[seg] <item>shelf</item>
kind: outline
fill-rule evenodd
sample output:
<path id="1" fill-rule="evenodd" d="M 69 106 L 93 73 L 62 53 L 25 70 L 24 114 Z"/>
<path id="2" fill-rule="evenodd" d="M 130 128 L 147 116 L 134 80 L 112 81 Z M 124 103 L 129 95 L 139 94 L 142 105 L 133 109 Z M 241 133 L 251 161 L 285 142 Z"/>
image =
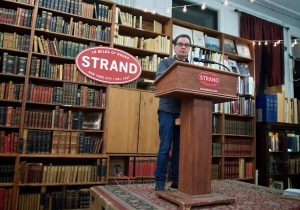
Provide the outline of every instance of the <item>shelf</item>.
<path id="1" fill-rule="evenodd" d="M 0 157 L 10 157 L 14 158 L 18 156 L 18 154 L 12 153 L 0 153 Z"/>
<path id="2" fill-rule="evenodd" d="M 71 186 L 88 185 L 97 185 L 106 184 L 106 182 L 79 182 L 77 183 L 30 183 L 22 184 L 18 184 L 19 187 L 36 187 L 34 186 L 39 187 L 43 187 L 60 186 Z"/>
<path id="3" fill-rule="evenodd" d="M 19 50 L 18 50 L 7 48 L 0 47 L 0 52 L 3 51 L 10 53 L 14 53 L 19 54 L 23 56 L 27 56 L 29 53 L 30 52 Z"/>
<path id="4" fill-rule="evenodd" d="M 40 10 L 44 10 L 50 12 L 51 12 L 56 15 L 67 17 L 73 17 L 75 21 L 76 20 L 80 20 L 84 22 L 92 23 L 97 25 L 101 25 L 110 26 L 112 23 L 108 21 L 105 21 L 92 18 L 89 18 L 82 16 L 70 13 L 65 12 L 58 10 L 51 9 L 46 7 L 43 7 L 39 6 L 38 9 Z M 112 5 L 112 3 L 111 2 L 107 2 L 107 4 Z M 101 2 L 102 4 L 103 0 Z"/>
<path id="5" fill-rule="evenodd" d="M 86 43 L 88 44 L 92 42 L 97 43 L 95 44 L 109 46 L 110 42 L 107 42 L 98 40 L 83 38 L 70 35 L 61 33 L 59 33 L 48 31 L 38 29 L 34 30 L 38 33 L 35 34 L 40 35 L 48 35 L 46 36 L 55 39 L 53 38 L 58 38 L 60 40 L 70 40 L 76 42 Z"/>
<path id="6" fill-rule="evenodd" d="M 10 126 L 0 125 L 0 128 L 3 129 L 18 129 L 21 127 L 17 126 Z"/>
<path id="7" fill-rule="evenodd" d="M 3 187 L 13 187 L 14 183 L 0 183 L 0 188 Z"/>
<path id="8" fill-rule="evenodd" d="M 154 54 L 157 54 L 158 56 L 167 57 L 169 56 L 169 54 L 158 52 L 151 51 L 135 48 L 127 46 L 116 44 L 114 44 L 114 47 L 120 49 L 124 50 L 133 55 L 144 56 L 150 56 Z"/>
<path id="9" fill-rule="evenodd" d="M 52 82 L 55 84 L 71 83 L 76 84 L 88 86 L 90 87 L 107 88 L 107 85 L 103 84 L 92 83 L 84 82 L 80 82 L 65 80 L 60 80 L 49 78 L 40 77 L 30 76 L 30 80 L 34 81 L 38 81 L 45 82 L 45 81 Z"/>
<path id="10" fill-rule="evenodd" d="M 47 103 L 33 102 L 27 101 L 26 104 L 29 105 L 47 106 L 54 107 L 58 106 L 66 108 L 75 109 L 85 110 L 96 111 L 101 111 L 105 110 L 105 108 L 99 107 L 79 106 L 71 105 L 59 104 Z"/>
<path id="11" fill-rule="evenodd" d="M 103 130 L 86 130 L 82 129 L 78 130 L 72 129 L 66 129 L 52 128 L 48 128 L 32 127 L 24 127 L 24 129 L 33 130 L 46 130 L 57 131 L 61 131 L 76 132 L 74 131 L 80 132 L 95 133 L 102 133 L 105 131 Z M 0 127 L 1 129 L 1 125 Z"/>
<path id="12" fill-rule="evenodd" d="M 104 158 L 108 158 L 108 155 L 104 154 L 20 154 L 19 157 L 22 158 L 63 158 L 78 159 L 76 158 L 83 159 L 89 159 Z"/>
<path id="13" fill-rule="evenodd" d="M 16 7 L 20 7 L 29 9 L 33 9 L 34 7 L 34 5 L 24 3 L 13 1 L 7 0 L 3 0 L 2 2 L 7 4 L 4 5 L 14 5 Z"/>

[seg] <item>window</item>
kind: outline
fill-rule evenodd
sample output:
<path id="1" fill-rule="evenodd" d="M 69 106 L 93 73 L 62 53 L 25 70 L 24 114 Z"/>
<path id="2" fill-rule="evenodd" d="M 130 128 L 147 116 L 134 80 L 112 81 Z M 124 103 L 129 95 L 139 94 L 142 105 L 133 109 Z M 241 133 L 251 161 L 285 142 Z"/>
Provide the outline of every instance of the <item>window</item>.
<path id="1" fill-rule="evenodd" d="M 183 0 L 173 0 L 172 7 L 173 7 L 172 12 L 172 18 L 178 19 L 198 25 L 216 30 L 218 30 L 218 15 L 217 11 L 206 8 L 205 10 L 201 10 L 201 5 L 195 5 L 189 6 L 187 7 L 187 11 L 185 14 L 182 10 L 184 5 L 186 5 L 197 4 L 195 3 Z"/>

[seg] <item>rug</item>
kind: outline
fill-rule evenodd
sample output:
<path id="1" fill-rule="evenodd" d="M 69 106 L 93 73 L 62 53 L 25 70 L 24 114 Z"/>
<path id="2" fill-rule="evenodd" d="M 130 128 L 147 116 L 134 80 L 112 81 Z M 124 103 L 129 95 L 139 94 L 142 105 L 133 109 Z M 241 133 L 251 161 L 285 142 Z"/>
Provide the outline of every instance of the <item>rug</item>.
<path id="1" fill-rule="evenodd" d="M 281 198 L 282 192 L 283 191 L 270 188 L 233 180 L 212 180 L 212 193 L 219 193 L 235 199 L 235 204 L 231 205 L 222 205 L 210 206 L 194 207 L 191 209 L 206 209 L 239 210 L 252 210 L 256 209 L 271 210 L 300 210 L 300 201 L 291 199 Z M 180 208 L 177 205 L 163 199 L 157 197 L 154 188 L 154 184 L 130 184 L 126 185 L 113 185 L 95 186 L 91 188 L 91 195 L 90 210 L 101 210 L 101 208 L 106 210 L 129 209 L 152 210 L 176 210 Z"/>

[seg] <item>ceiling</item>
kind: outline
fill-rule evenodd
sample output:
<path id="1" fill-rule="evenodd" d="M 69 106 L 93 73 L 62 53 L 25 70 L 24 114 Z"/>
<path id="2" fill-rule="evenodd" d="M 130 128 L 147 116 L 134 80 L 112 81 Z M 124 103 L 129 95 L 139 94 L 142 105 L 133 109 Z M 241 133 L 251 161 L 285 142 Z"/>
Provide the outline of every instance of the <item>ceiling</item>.
<path id="1" fill-rule="evenodd" d="M 268 8 L 269 9 L 273 10 L 287 16 L 291 18 L 294 18 L 300 21 L 300 1 L 298 0 L 256 0 L 255 2 L 260 5 Z"/>

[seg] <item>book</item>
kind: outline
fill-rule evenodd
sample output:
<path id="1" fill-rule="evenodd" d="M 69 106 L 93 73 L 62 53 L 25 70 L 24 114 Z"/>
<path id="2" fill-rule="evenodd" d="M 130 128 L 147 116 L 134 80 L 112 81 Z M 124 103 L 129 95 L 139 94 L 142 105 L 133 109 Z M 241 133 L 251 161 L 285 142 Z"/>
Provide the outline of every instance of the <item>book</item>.
<path id="1" fill-rule="evenodd" d="M 162 24 L 159 22 L 155 20 L 154 19 L 153 26 L 153 32 L 160 33 L 162 33 Z"/>
<path id="2" fill-rule="evenodd" d="M 251 75 L 250 72 L 249 65 L 245 63 L 241 63 L 237 62 L 237 64 L 236 62 L 238 70 L 240 74 L 240 75 L 248 77 Z"/>
<path id="3" fill-rule="evenodd" d="M 205 43 L 204 34 L 202 31 L 194 30 L 193 28 L 192 32 L 192 36 L 193 44 L 196 46 L 205 47 Z"/>
<path id="4" fill-rule="evenodd" d="M 240 56 L 245 57 L 251 59 L 251 55 L 249 47 L 247 44 L 236 41 L 236 46 L 237 54 Z"/>
<path id="5" fill-rule="evenodd" d="M 235 73 L 239 73 L 237 63 L 235 60 L 227 59 L 227 66 L 230 70 L 231 72 Z"/>
<path id="6" fill-rule="evenodd" d="M 237 53 L 234 41 L 229 39 L 224 39 L 224 49 L 225 53 L 234 54 L 232 55 L 237 55 Z"/>
<path id="7" fill-rule="evenodd" d="M 193 34 L 191 29 L 176 25 L 173 25 L 173 39 L 175 39 L 178 35 L 182 34 L 186 34 L 190 36 L 191 40 L 191 44 L 194 45 L 193 38 L 192 40 Z"/>
<path id="8" fill-rule="evenodd" d="M 206 35 L 205 38 L 205 47 L 213 50 L 219 51 L 220 49 L 220 39 L 218 38 L 213 37 Z"/>

